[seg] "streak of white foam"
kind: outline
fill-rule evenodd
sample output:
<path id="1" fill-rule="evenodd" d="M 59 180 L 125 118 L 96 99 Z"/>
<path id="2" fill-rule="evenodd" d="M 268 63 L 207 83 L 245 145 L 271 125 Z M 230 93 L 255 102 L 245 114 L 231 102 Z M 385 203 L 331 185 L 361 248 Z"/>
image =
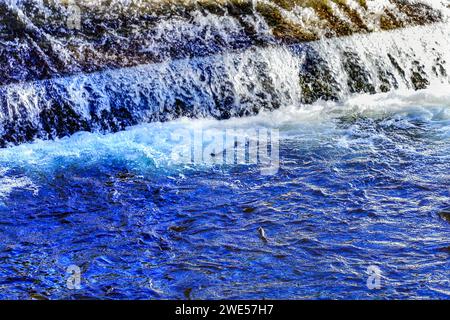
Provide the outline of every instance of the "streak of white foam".
<path id="1" fill-rule="evenodd" d="M 219 121 L 212 119 L 201 119 L 195 120 L 185 118 L 165 123 L 153 123 L 134 126 L 125 131 L 104 135 L 97 133 L 80 132 L 72 136 L 54 141 L 40 141 L 0 150 L 0 166 L 5 167 L 17 167 L 32 170 L 58 170 L 75 165 L 81 168 L 95 167 L 100 163 L 118 162 L 136 170 L 145 171 L 171 167 L 171 153 L 177 141 L 171 138 L 174 131 L 181 129 L 193 130 L 197 129 L 220 130 L 231 129 L 275 128 L 280 130 L 281 140 L 293 135 L 336 135 L 339 129 L 335 120 L 344 117 L 363 117 L 377 119 L 396 117 L 402 120 L 403 128 L 407 128 L 407 123 L 419 120 L 426 123 L 441 133 L 441 137 L 450 139 L 450 85 L 442 85 L 419 91 L 401 90 L 381 94 L 353 96 L 342 102 L 329 102 L 319 101 L 312 105 L 299 106 L 291 105 L 272 112 L 262 112 L 256 116 Z M 0 181 L 0 189 L 3 194 L 7 194 L 17 186 L 31 187 L 30 182 L 25 179 L 12 182 L 7 178 Z M 4 175 L 0 171 L 0 177 Z"/>
<path id="2" fill-rule="evenodd" d="M 15 190 L 19 189 L 31 191 L 34 195 L 38 192 L 38 188 L 31 180 L 31 179 L 25 176 L 19 177 L 11 177 L 7 176 L 7 169 L 1 167 L 0 172 L 0 206 L 2 206 L 2 202 Z"/>

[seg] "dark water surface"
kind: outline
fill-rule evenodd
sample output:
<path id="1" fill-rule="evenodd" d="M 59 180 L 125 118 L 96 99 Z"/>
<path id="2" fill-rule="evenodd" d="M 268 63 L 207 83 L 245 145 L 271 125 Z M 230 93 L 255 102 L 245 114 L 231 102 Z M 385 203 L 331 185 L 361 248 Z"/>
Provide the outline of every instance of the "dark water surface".
<path id="1" fill-rule="evenodd" d="M 443 213 L 450 207 L 449 181 L 450 161 L 448 88 L 415 93 L 379 95 L 374 98 L 363 96 L 339 105 L 289 108 L 247 119 L 223 121 L 202 120 L 143 125 L 115 134 L 104 135 L 83 133 L 54 142 L 38 142 L 0 150 L 0 298 L 16 299 L 42 298 L 183 299 L 336 298 L 448 298 L 450 294 L 450 224 Z M 172 146 L 167 138 L 175 128 L 193 126 L 225 127 L 275 127 L 280 129 L 280 169 L 276 175 L 263 176 L 257 166 L 196 165 L 176 166 L 166 162 Z M 368 290 L 366 269 L 372 265 L 378 266 L 382 273 L 381 290 Z M 81 268 L 81 290 L 68 290 L 66 284 L 69 275 L 65 269 L 72 264 Z M 257 230 L 263 227 L 268 241 L 262 240 Z"/>

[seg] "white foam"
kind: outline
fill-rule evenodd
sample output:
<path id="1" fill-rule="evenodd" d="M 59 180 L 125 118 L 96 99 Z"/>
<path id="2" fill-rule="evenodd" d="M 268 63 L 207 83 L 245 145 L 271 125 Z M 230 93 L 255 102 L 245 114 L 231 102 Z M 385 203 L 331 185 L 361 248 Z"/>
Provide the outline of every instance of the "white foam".
<path id="1" fill-rule="evenodd" d="M 343 117 L 368 117 L 374 119 L 382 119 L 388 117 L 396 117 L 407 123 L 419 120 L 429 124 L 440 132 L 442 139 L 450 138 L 450 85 L 442 85 L 419 91 L 403 90 L 373 95 L 358 95 L 350 97 L 342 102 L 328 102 L 320 101 L 312 105 L 289 105 L 272 112 L 263 112 L 256 116 L 219 121 L 212 119 L 202 119 L 194 120 L 185 118 L 165 123 L 152 123 L 135 126 L 121 132 L 103 135 L 98 133 L 81 132 L 72 136 L 52 141 L 38 141 L 0 150 L 0 164 L 4 167 L 16 167 L 42 171 L 51 171 L 74 165 L 87 168 L 102 163 L 119 162 L 132 170 L 144 171 L 165 170 L 173 165 L 171 157 L 172 150 L 176 144 L 171 135 L 175 130 L 184 129 L 190 130 L 199 129 L 213 130 L 263 128 L 279 128 L 281 140 L 296 135 L 334 135 L 338 129 L 336 120 Z M 10 192 L 7 179 L 3 187 L 5 193 Z M 25 185 L 29 182 L 18 180 L 19 185 Z"/>
<path id="2" fill-rule="evenodd" d="M 27 190 L 31 192 L 36 195 L 38 191 L 38 187 L 34 184 L 30 178 L 24 176 L 16 177 L 18 176 L 11 177 L 7 175 L 8 170 L 5 168 L 0 168 L 0 206 L 4 206 L 4 200 L 7 199 L 10 194 L 15 190 L 21 189 L 22 190 Z"/>
<path id="3" fill-rule="evenodd" d="M 300 53 L 296 52 L 296 48 L 276 47 L 253 48 L 238 52 L 226 52 L 209 56 L 167 61 L 159 63 L 48 80 L 4 86 L 0 90 L 4 102 L 0 107 L 0 135 L 2 126 L 11 126 L 29 123 L 44 136 L 53 133 L 44 131 L 40 111 L 62 104 L 71 108 L 74 114 L 74 121 L 85 121 L 91 124 L 91 130 L 104 129 L 100 120 L 92 123 L 93 115 L 101 119 L 104 111 L 109 114 L 114 103 L 114 111 L 123 106 L 130 114 L 131 121 L 139 123 L 177 117 L 177 101 L 185 103 L 182 109 L 198 117 L 207 116 L 222 117 L 226 111 L 232 116 L 252 113 L 256 109 L 274 109 L 279 106 L 298 105 L 304 95 L 299 82 L 299 74 L 308 63 L 300 46 Z M 385 32 L 323 40 L 306 46 L 308 52 L 321 58 L 325 65 L 323 70 L 330 70 L 334 92 L 344 102 L 352 92 L 349 82 L 351 75 L 343 62 L 349 52 L 367 79 L 362 81 L 380 91 L 382 74 L 391 75 L 385 77 L 391 85 L 406 89 L 414 87 L 411 78 L 414 71 L 421 70 L 423 77 L 433 86 L 450 83 L 448 64 L 450 60 L 450 24 L 438 24 Z M 393 64 L 390 57 L 394 58 L 397 65 Z M 320 73 L 311 77 L 321 77 Z M 198 19 L 210 19 L 205 16 Z"/>

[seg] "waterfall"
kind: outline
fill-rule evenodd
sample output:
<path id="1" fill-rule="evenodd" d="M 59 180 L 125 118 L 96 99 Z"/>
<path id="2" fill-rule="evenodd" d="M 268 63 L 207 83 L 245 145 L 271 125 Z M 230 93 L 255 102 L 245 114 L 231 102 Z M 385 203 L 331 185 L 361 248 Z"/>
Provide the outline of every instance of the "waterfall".
<path id="1" fill-rule="evenodd" d="M 400 88 L 424 89 L 434 83 L 449 83 L 450 25 L 447 21 L 447 9 L 438 2 L 377 1 L 378 7 L 360 4 L 350 0 L 345 8 L 329 0 L 330 16 L 325 15 L 322 8 L 301 7 L 299 0 L 291 7 L 284 7 L 277 1 L 257 1 L 238 15 L 225 2 L 218 13 L 211 8 L 199 10 L 199 0 L 194 7 L 181 13 L 174 7 L 171 12 L 147 13 L 133 1 L 121 11 L 113 10 L 110 17 L 103 12 L 101 26 L 108 29 L 100 37 L 88 32 L 85 25 L 74 31 L 64 29 L 55 18 L 64 13 L 62 1 L 2 1 L 1 6 L 0 59 L 5 74 L 1 77 L 0 96 L 0 146 L 6 146 L 36 139 L 49 139 L 72 134 L 78 131 L 114 132 L 139 123 L 171 120 L 181 117 L 225 119 L 256 114 L 262 110 L 273 110 L 286 105 L 310 104 L 318 100 L 340 100 L 356 93 L 378 93 Z M 292 29 L 303 27 L 295 37 L 281 32 L 279 24 L 271 23 L 262 7 L 262 3 L 277 9 L 281 15 L 280 21 L 292 21 Z M 337 19 L 348 22 L 341 35 L 328 28 L 326 22 Z M 87 18 L 86 4 L 82 1 L 76 4 Z M 105 26 L 115 17 L 119 26 Z M 417 13 L 422 15 L 424 23 L 418 23 Z M 131 30 L 123 31 L 125 21 Z M 251 21 L 251 29 L 242 21 Z M 143 28 L 138 37 L 136 27 Z M 355 15 L 361 19 L 356 24 Z M 416 11 L 410 11 L 415 4 Z"/>

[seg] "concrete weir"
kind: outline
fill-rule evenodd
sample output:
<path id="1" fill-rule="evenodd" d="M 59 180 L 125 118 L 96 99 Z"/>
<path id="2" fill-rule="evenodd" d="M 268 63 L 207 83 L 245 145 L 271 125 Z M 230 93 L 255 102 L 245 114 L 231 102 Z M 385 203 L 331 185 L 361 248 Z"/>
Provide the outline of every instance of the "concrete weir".
<path id="1" fill-rule="evenodd" d="M 106 132 L 122 130 L 127 126 L 151 121 L 165 121 L 181 117 L 213 117 L 219 119 L 256 114 L 261 110 L 273 110 L 283 105 L 312 103 L 318 100 L 339 100 L 351 94 L 384 92 L 399 88 L 422 89 L 434 82 L 448 83 L 449 39 L 448 6 L 446 1 L 354 1 L 298 0 L 246 1 L 242 0 L 200 1 L 98 1 L 93 5 L 91 1 L 29 0 L 0 0 L 0 146 L 20 143 L 38 138 L 47 139 L 69 135 L 80 130 Z"/>
<path id="2" fill-rule="evenodd" d="M 447 19 L 444 4 L 436 5 L 440 1 L 390 0 L 377 1 L 355 0 L 219 0 L 130 0 L 97 1 L 83 0 L 0 0 L 0 64 L 2 68 L 0 84 L 42 79 L 81 72 L 91 72 L 111 68 L 128 67 L 146 63 L 159 62 L 169 59 L 208 55 L 234 49 L 241 49 L 256 45 L 291 44 L 362 33 L 366 33 L 441 22 Z"/>

